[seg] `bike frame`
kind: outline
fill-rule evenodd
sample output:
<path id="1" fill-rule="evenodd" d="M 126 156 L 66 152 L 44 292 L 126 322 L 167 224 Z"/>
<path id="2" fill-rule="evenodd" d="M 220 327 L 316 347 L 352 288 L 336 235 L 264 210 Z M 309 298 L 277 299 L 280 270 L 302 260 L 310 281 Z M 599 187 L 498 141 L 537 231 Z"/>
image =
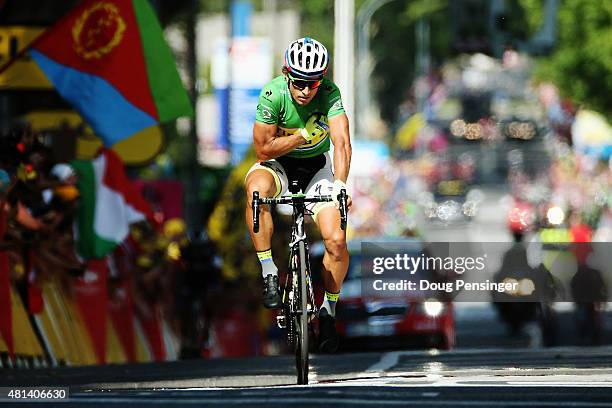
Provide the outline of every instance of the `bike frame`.
<path id="1" fill-rule="evenodd" d="M 313 202 L 328 202 L 333 201 L 332 196 L 306 196 L 300 193 L 276 198 L 259 198 L 259 193 L 254 191 L 252 204 L 254 233 L 259 231 L 259 205 L 292 204 L 292 226 L 289 263 L 289 272 L 282 289 L 282 311 L 277 317 L 278 327 L 288 330 L 288 340 L 295 348 L 297 376 L 298 384 L 308 384 L 309 358 L 308 353 L 309 341 L 308 337 L 310 317 L 317 313 L 310 275 L 310 263 L 308 253 L 308 244 L 304 226 L 304 218 L 306 210 L 306 203 Z M 346 191 L 342 190 L 338 197 L 341 216 L 341 228 L 346 229 L 347 200 Z M 291 275 L 291 285 L 287 284 Z"/>
<path id="2" fill-rule="evenodd" d="M 307 285 L 308 296 L 312 309 L 306 311 L 310 315 L 315 314 L 317 310 L 315 305 L 313 288 L 310 284 L 310 266 L 307 236 L 304 227 L 305 204 L 302 197 L 295 195 L 293 204 L 291 241 L 289 245 L 290 249 L 290 260 L 295 261 L 292 266 L 291 261 L 290 263 L 290 270 L 293 271 L 293 282 L 299 282 L 295 272 L 299 272 L 299 266 L 302 255 L 300 253 L 300 241 L 304 246 L 304 259 L 306 266 L 305 280 Z M 296 313 L 301 313 L 301 310 L 292 310 Z M 297 256 L 297 260 L 292 259 Z M 297 289 L 294 285 L 294 290 Z"/>

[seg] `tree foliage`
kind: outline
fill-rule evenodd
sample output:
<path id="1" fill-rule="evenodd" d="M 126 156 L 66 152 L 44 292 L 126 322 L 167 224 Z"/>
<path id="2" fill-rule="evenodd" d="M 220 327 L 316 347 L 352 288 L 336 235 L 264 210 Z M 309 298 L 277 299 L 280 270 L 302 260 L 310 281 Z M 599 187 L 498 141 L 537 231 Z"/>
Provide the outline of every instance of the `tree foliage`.
<path id="1" fill-rule="evenodd" d="M 311 0 L 299 3 L 301 19 L 301 35 L 307 36 L 311 36 L 326 45 L 329 50 L 333 50 L 334 38 L 334 2 L 327 0 Z"/>
<path id="2" fill-rule="evenodd" d="M 448 1 L 423 1 L 404 2 L 398 1 L 388 3 L 375 12 L 372 19 L 371 45 L 370 50 L 376 62 L 371 80 L 374 95 L 381 109 L 381 115 L 384 120 L 394 123 L 397 112 L 397 108 L 408 95 L 416 74 L 416 23 L 421 18 L 427 19 L 430 26 L 430 55 L 433 63 L 439 62 L 451 53 L 451 28 L 449 23 L 452 17 L 448 5 Z"/>
<path id="3" fill-rule="evenodd" d="M 540 59 L 536 71 L 536 77 L 540 80 L 550 81 L 556 84 L 564 96 L 569 98 L 577 103 L 605 114 L 610 119 L 612 115 L 612 99 L 610 95 L 612 91 L 612 2 L 597 0 L 565 0 L 559 10 L 557 21 L 559 34 L 557 47 L 551 56 Z"/>
<path id="4" fill-rule="evenodd" d="M 519 5 L 525 11 L 524 16 L 523 23 L 526 29 L 530 35 L 534 34 L 543 22 L 544 6 L 544 0 L 519 0 Z"/>

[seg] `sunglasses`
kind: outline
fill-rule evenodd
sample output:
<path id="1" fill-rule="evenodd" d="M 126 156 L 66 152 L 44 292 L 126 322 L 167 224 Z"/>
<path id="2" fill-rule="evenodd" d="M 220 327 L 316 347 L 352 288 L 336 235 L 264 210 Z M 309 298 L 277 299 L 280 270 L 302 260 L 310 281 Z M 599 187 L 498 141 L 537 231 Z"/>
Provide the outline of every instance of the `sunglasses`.
<path id="1" fill-rule="evenodd" d="M 321 85 L 322 81 L 320 80 L 311 81 L 305 80 L 297 80 L 290 78 L 289 79 L 290 81 L 293 86 L 294 87 L 299 90 L 303 90 L 307 87 L 312 90 L 317 88 Z"/>

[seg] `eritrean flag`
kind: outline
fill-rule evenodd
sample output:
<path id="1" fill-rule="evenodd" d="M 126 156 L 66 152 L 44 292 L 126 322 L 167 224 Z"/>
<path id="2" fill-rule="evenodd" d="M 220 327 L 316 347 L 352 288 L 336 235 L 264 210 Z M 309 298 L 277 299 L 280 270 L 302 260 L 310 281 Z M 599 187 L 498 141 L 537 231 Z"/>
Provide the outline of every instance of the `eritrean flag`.
<path id="1" fill-rule="evenodd" d="M 81 3 L 35 41 L 31 46 L 30 54 L 54 85 L 60 94 L 72 104 L 86 120 L 107 148 L 146 128 L 183 116 L 194 115 L 191 103 L 179 77 L 171 51 L 166 43 L 159 23 L 147 0 L 86 0 Z"/>

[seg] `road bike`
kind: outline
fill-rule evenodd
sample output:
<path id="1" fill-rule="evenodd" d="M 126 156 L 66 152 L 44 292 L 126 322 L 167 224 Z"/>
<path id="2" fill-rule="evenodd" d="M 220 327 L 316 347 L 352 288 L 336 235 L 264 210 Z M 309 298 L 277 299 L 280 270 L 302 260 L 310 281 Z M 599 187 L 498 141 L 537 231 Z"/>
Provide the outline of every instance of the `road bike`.
<path id="1" fill-rule="evenodd" d="M 287 204 L 292 206 L 292 223 L 288 272 L 281 293 L 281 309 L 277 317 L 277 323 L 279 328 L 286 330 L 288 343 L 295 351 L 298 384 L 308 384 L 309 358 L 309 323 L 317 313 L 311 279 L 311 273 L 307 239 L 304 227 L 304 216 L 307 212 L 306 203 L 332 202 L 334 198 L 330 195 L 305 196 L 297 187 L 297 182 L 293 181 L 290 190 L 292 194 L 276 198 L 259 198 L 259 192 L 253 192 L 253 199 L 252 204 L 254 232 L 259 232 L 259 213 L 261 205 L 268 205 Z M 337 198 L 341 217 L 341 228 L 345 231 L 347 220 L 347 197 L 346 192 L 343 188 Z"/>

